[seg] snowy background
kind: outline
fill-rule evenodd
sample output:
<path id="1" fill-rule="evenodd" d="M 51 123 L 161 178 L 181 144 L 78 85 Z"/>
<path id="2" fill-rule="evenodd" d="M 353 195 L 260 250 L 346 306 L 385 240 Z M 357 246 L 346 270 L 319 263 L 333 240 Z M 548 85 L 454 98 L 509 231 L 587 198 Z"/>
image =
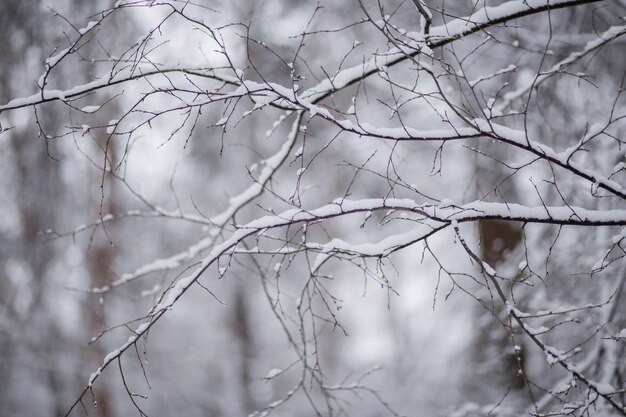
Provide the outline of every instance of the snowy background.
<path id="1" fill-rule="evenodd" d="M 386 415 L 437 416 L 587 415 L 624 415 L 625 368 L 624 252 L 620 227 L 626 224 L 624 200 L 624 45 L 626 1 L 556 2 L 555 10 L 543 11 L 544 1 L 422 1 L 423 16 L 412 1 L 173 1 L 4 1 L 0 10 L 0 415 L 64 416 L 83 392 L 71 415 L 242 416 L 270 411 L 275 416 Z M 230 241 L 236 249 L 216 256 Z M 506 305 L 493 284 L 503 287 Z"/>

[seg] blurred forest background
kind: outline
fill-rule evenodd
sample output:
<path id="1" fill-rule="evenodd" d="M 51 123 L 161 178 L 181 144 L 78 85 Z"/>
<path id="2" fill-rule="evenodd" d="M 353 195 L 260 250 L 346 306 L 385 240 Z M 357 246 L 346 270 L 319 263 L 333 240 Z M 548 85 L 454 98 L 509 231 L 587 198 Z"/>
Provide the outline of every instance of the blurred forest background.
<path id="1" fill-rule="evenodd" d="M 64 416 L 104 357 L 124 342 L 171 283 L 203 259 L 193 246 L 210 235 L 219 241 L 233 229 L 214 234 L 203 219 L 227 211 L 232 197 L 251 185 L 257 163 L 277 151 L 290 130 L 290 123 L 275 123 L 283 110 L 256 111 L 244 118 L 252 106 L 217 103 L 190 114 L 193 122 L 184 124 L 185 112 L 171 112 L 139 127 L 117 123 L 142 93 L 176 85 L 193 75 L 173 74 L 153 81 L 144 79 L 97 91 L 73 103 L 49 103 L 1 113 L 0 163 L 0 416 Z M 328 262 L 321 270 L 330 294 L 326 319 L 320 319 L 309 342 L 323 389 L 300 390 L 273 411 L 275 416 L 310 415 L 520 416 L 534 411 L 543 416 L 567 402 L 572 378 L 512 326 L 505 306 L 497 303 L 453 230 L 446 230 L 381 260 Z M 314 256 L 277 255 L 235 258 L 208 273 L 119 362 L 108 367 L 83 399 L 88 415 L 104 417 L 139 414 L 132 397 L 148 416 L 246 416 L 289 395 L 301 372 L 300 357 L 285 334 L 299 335 L 296 310 L 306 292 Z M 172 9 L 157 2 L 121 2 L 126 5 L 83 37 L 83 46 L 50 72 L 46 88 L 64 90 L 96 80 L 124 56 L 155 66 L 242 68 L 243 79 L 308 88 L 341 70 L 390 49 L 390 39 L 423 29 L 425 21 L 411 1 L 199 0 L 197 5 L 190 2 L 168 2 L 218 32 L 233 62 L 227 62 L 205 29 L 178 15 L 163 21 Z M 352 199 L 394 197 L 461 205 L 475 200 L 540 205 L 577 206 L 601 210 L 624 209 L 624 204 L 548 163 L 538 163 L 492 141 L 395 142 L 339 134 L 335 124 L 308 114 L 300 141 L 266 193 L 239 210 L 231 223 L 241 224 L 295 205 L 312 208 L 346 196 Z M 612 385 L 616 402 L 624 404 L 625 341 L 614 337 L 626 324 L 622 290 L 625 272 L 619 227 L 582 228 L 486 220 L 463 227 L 464 236 L 482 257 L 515 287 L 515 301 L 550 318 L 544 339 L 569 354 L 579 347 L 589 378 Z M 440 93 L 470 112 L 489 107 L 499 117 L 490 98 L 527 83 L 624 20 L 626 1 L 615 0 L 570 7 L 521 18 L 470 36 L 434 51 L 447 75 L 441 77 L 441 92 L 410 65 L 382 68 L 380 74 L 328 97 L 324 103 L 376 126 L 408 125 L 424 130 L 443 128 L 447 103 L 435 97 Z M 524 114 L 509 123 L 557 150 L 567 149 L 601 122 L 607 126 L 578 162 L 623 184 L 624 141 L 626 104 L 622 96 L 626 57 L 624 29 L 618 35 L 500 111 Z M 80 30 L 115 6 L 114 1 L 4 0 L 0 3 L 0 104 L 35 94 L 47 60 L 83 35 Z M 310 232 L 286 231 L 283 241 L 327 241 L 337 236 L 352 242 L 378 242 L 384 237 L 377 222 L 398 234 L 411 225 L 377 212 L 365 227 L 363 218 L 337 218 Z M 463 0 L 454 2 L 423 2 L 433 10 L 433 27 L 503 1 Z M 147 96 L 141 117 L 166 109 L 186 92 Z M 135 55 L 124 52 L 149 33 L 151 41 Z M 618 415 L 614 409 L 599 401 L 594 415 Z M 422 100 L 407 98 L 399 83 L 420 91 Z M 479 84 L 468 83 L 511 66 L 516 66 Z M 380 30 L 371 21 L 390 21 L 394 29 Z M 268 294 L 284 297 L 279 309 Z M 148 398 L 129 396 L 125 385 Z M 182 263 L 170 260 L 176 254 L 188 254 Z M 70 415 L 86 414 L 80 405 Z M 567 388 L 556 394 L 565 377 Z M 557 308 L 568 313 L 554 318 Z"/>

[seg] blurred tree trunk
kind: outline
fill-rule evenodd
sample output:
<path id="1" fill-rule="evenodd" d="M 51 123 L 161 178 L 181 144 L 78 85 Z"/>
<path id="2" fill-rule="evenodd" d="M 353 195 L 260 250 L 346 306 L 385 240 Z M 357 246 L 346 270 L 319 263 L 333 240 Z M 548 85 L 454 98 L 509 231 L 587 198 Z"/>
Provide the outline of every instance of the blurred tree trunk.
<path id="1" fill-rule="evenodd" d="M 53 245 L 44 243 L 36 234 L 49 226 L 54 208 L 62 206 L 64 192 L 59 166 L 45 151 L 50 150 L 34 130 L 21 128 L 21 122 L 11 120 L 18 125 L 3 139 L 2 172 L 6 182 L 0 185 L 1 201 L 8 211 L 4 211 L 0 239 L 0 356 L 0 381 L 21 380 L 24 386 L 33 385 L 33 389 L 46 389 L 50 404 L 38 399 L 39 405 L 60 414 L 64 401 L 63 389 L 70 383 L 63 380 L 67 374 L 56 359 L 63 344 L 58 314 L 50 309 L 51 303 L 50 297 L 55 285 L 50 282 L 50 271 L 55 265 L 57 254 Z M 41 49 L 33 47 L 44 35 L 44 17 L 37 3 L 8 0 L 0 3 L 0 13 L 3 17 L 0 33 L 2 40 L 0 67 L 0 102 L 7 102 L 10 98 L 32 89 L 34 85 L 24 85 L 24 68 L 32 68 L 32 59 L 43 60 L 48 52 L 43 44 Z M 23 415 L 28 405 L 33 406 L 26 393 L 0 388 L 0 415 Z M 54 127 L 54 117 L 42 116 L 42 122 Z"/>
<path id="2" fill-rule="evenodd" d="M 112 273 L 116 250 L 115 243 L 111 238 L 110 234 L 101 229 L 97 241 L 92 245 L 87 254 L 87 262 L 90 275 L 92 288 L 101 288 L 112 284 L 114 277 Z M 88 297 L 84 306 L 85 314 L 85 329 L 95 335 L 107 329 L 109 325 L 107 318 L 107 305 L 101 295 L 95 294 Z M 101 191 L 106 195 L 100 208 L 100 197 L 86 190 L 86 194 L 93 196 L 91 213 L 97 213 L 101 210 L 103 216 L 109 213 L 119 213 L 120 203 L 117 183 L 109 174 L 105 174 L 104 181 L 105 186 Z M 96 405 L 95 412 L 101 417 L 109 417 L 114 415 L 113 399 L 105 382 L 94 387 L 94 393 Z M 86 359 L 86 363 L 98 363 L 107 355 L 108 350 L 103 343 L 95 343 L 89 351 Z M 116 162 L 116 142 L 112 139 L 108 146 L 108 159 L 114 168 Z M 102 145 L 107 139 L 106 135 L 99 135 L 98 140 Z"/>

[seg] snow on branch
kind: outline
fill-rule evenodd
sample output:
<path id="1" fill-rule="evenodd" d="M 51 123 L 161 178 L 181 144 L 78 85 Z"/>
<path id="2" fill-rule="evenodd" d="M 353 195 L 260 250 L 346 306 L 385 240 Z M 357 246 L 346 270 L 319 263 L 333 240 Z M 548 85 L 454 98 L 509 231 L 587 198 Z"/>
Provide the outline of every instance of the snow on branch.
<path id="1" fill-rule="evenodd" d="M 422 53 L 431 56 L 431 49 L 439 48 L 464 37 L 496 25 L 515 19 L 543 12 L 548 9 L 552 10 L 597 2 L 601 0 L 513 0 L 494 7 L 485 7 L 477 10 L 469 16 L 456 18 L 440 26 L 431 27 L 427 37 L 420 39 L 413 40 L 406 44 L 407 52 L 395 47 L 385 53 L 377 54 L 363 63 L 340 71 L 331 78 L 326 78 L 318 84 L 302 93 L 303 98 L 309 100 L 313 103 L 317 103 L 332 94 L 367 78 L 377 73 L 381 67 L 390 67 L 406 61 Z"/>
<path id="2" fill-rule="evenodd" d="M 238 85 L 240 81 L 236 78 L 225 74 L 219 74 L 212 68 L 184 68 L 177 66 L 171 66 L 137 72 L 131 69 L 109 73 L 85 84 L 76 86 L 65 90 L 55 90 L 45 89 L 35 94 L 29 96 L 13 99 L 4 105 L 0 105 L 0 112 L 13 110 L 26 107 L 35 106 L 45 103 L 55 101 L 64 101 L 79 98 L 86 94 L 132 81 L 148 78 L 154 76 L 170 73 L 178 73 L 185 74 L 207 78 L 233 85 Z"/>
<path id="3" fill-rule="evenodd" d="M 408 232 L 383 239 L 377 243 L 352 245 L 342 240 L 337 239 L 322 245 L 308 244 L 309 248 L 323 253 L 334 252 L 346 252 L 362 256 L 386 256 L 393 252 L 427 238 L 443 228 L 451 225 L 455 227 L 458 223 L 492 219 L 530 223 L 544 223 L 557 225 L 594 226 L 626 225 L 626 210 L 589 210 L 577 207 L 530 207 L 514 204 L 475 202 L 459 206 L 446 204 L 442 206 L 420 204 L 410 199 L 377 199 L 341 200 L 311 210 L 291 209 L 276 215 L 271 215 L 260 218 L 243 225 L 236 226 L 236 230 L 223 242 L 214 246 L 199 266 L 190 274 L 178 280 L 149 312 L 149 321 L 138 327 L 128 341 L 107 355 L 101 367 L 91 375 L 85 391 L 89 389 L 105 368 L 131 346 L 183 296 L 209 268 L 218 262 L 221 257 L 233 255 L 235 248 L 248 237 L 265 233 L 269 229 L 281 228 L 299 223 L 314 223 L 325 220 L 357 213 L 381 210 L 398 210 L 416 214 L 432 222 L 423 224 Z M 567 370 L 578 373 L 572 369 Z"/>
<path id="4" fill-rule="evenodd" d="M 493 108 L 494 113 L 502 113 L 510 106 L 513 101 L 522 97 L 532 89 L 535 88 L 555 74 L 559 74 L 563 69 L 591 53 L 608 44 L 617 38 L 626 34 L 626 25 L 621 26 L 614 26 L 599 34 L 596 39 L 589 41 L 583 49 L 571 53 L 565 58 L 559 61 L 546 71 L 542 71 L 536 78 L 516 88 L 516 90 L 505 93 Z"/>
<path id="5" fill-rule="evenodd" d="M 477 10 L 469 16 L 457 18 L 448 22 L 443 25 L 431 28 L 430 37 L 434 39 L 439 38 L 458 39 L 489 27 L 515 19 L 549 10 L 569 7 L 597 2 L 603 0 L 512 0 L 497 6 L 488 6 Z"/>
<path id="6" fill-rule="evenodd" d="M 125 273 L 109 285 L 91 289 L 90 292 L 97 293 L 104 293 L 133 281 L 148 274 L 161 271 L 171 270 L 182 266 L 185 262 L 194 259 L 214 245 L 216 238 L 240 210 L 250 202 L 262 194 L 267 184 L 287 159 L 296 142 L 304 113 L 298 112 L 292 124 L 292 128 L 285 141 L 277 152 L 268 158 L 260 161 L 261 171 L 259 175 L 250 186 L 229 199 L 229 206 L 219 214 L 203 219 L 203 223 L 211 228 L 207 236 L 189 247 L 184 251 L 162 259 L 157 259 L 139 267 L 132 272 Z"/>
<path id="7" fill-rule="evenodd" d="M 514 129 L 481 119 L 476 119 L 472 121 L 478 129 L 486 135 L 503 142 L 525 150 L 537 156 L 542 159 L 555 164 L 579 177 L 591 182 L 593 195 L 599 189 L 603 189 L 623 199 L 626 199 L 626 193 L 621 185 L 605 176 L 572 160 L 572 151 L 566 151 L 559 154 L 547 145 L 528 139 L 526 132 Z"/>

